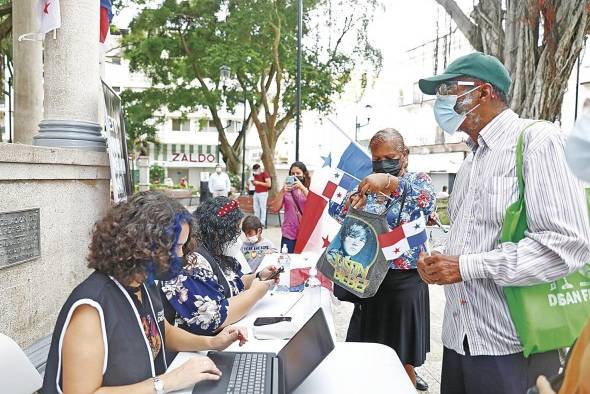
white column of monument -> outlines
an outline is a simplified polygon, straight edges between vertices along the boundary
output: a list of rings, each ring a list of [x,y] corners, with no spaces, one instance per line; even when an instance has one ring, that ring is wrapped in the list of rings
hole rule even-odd
[[[12,2],[13,69],[14,73],[13,81],[14,93],[14,142],[32,145],[33,137],[37,133],[39,125],[43,115],[43,92],[42,45],[40,41],[18,41],[19,37],[24,34],[37,32],[39,28],[37,15],[38,9],[38,0],[20,0]]]
[[[39,134],[34,137],[35,145],[63,147],[101,151],[106,150],[106,143],[100,132],[101,128],[98,119],[98,106],[102,96],[100,92],[99,57],[99,0],[60,0],[62,25],[57,31],[55,40],[53,33],[48,33],[45,38],[44,49],[44,115],[39,128]]]

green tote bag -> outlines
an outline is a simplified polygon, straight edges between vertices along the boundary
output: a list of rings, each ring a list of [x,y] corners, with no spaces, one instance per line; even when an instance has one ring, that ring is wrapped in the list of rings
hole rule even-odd
[[[590,314],[590,263],[580,270],[553,282],[524,287],[505,287],[504,291],[511,316],[523,348],[525,358],[534,353],[538,353],[560,348],[571,346],[580,333]],[[524,195],[523,160],[523,151],[524,129],[517,142],[516,156],[519,194],[518,200],[507,208],[500,239],[501,242],[517,242],[524,238],[527,225],[526,204]],[[590,213],[590,189],[586,189],[588,209]]]

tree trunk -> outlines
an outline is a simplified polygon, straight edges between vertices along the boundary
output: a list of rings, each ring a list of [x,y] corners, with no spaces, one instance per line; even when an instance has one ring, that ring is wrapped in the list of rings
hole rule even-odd
[[[266,122],[264,122],[256,125],[260,140],[261,141],[262,153],[261,159],[263,163],[265,171],[268,172],[272,180],[272,185],[269,196],[274,197],[278,190],[277,185],[277,176],[274,161],[274,154],[277,140],[274,138],[269,138],[269,135],[274,135],[274,133]]]
[[[501,0],[480,0],[475,7],[470,19],[466,17],[454,0],[435,0],[446,10],[475,49],[499,58],[509,71],[513,82],[509,94],[509,106],[523,117],[553,121],[561,117],[561,107],[569,78],[583,47],[586,36],[590,31],[590,8],[588,0],[506,0],[506,10],[502,10]]]

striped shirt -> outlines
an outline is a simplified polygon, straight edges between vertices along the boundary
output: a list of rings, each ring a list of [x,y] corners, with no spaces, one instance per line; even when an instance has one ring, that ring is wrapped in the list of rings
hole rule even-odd
[[[523,158],[528,229],[525,238],[517,243],[498,243],[506,208],[519,197],[516,170],[516,142],[521,131],[533,121],[521,119],[512,110],[505,110],[481,130],[477,143],[468,142],[472,149],[459,170],[448,205],[451,227],[444,254],[459,256],[460,270],[463,282],[445,286],[446,302],[442,338],[444,346],[464,355],[463,342],[466,335],[471,355],[503,355],[521,352],[522,348],[514,328],[501,286],[527,285],[554,280],[582,267],[585,262],[590,262],[589,240],[590,228],[583,184],[574,177],[567,166],[564,154],[565,137],[556,126],[547,122],[536,123],[525,131]]]

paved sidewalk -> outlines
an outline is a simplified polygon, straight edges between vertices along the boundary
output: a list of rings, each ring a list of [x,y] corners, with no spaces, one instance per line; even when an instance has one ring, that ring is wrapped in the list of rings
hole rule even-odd
[[[430,311],[431,351],[427,356],[426,363],[421,367],[417,369],[418,373],[423,379],[427,381],[430,387],[428,393],[435,394],[439,394],[440,390],[440,377],[442,362],[442,353],[441,332],[444,306],[445,300],[443,288],[440,286],[430,286]],[[333,306],[333,312],[337,341],[344,341],[350,317],[352,313],[353,307],[351,303],[343,302],[334,299]],[[279,227],[272,227],[264,230],[264,236],[272,241],[278,247],[280,247],[281,232]]]

